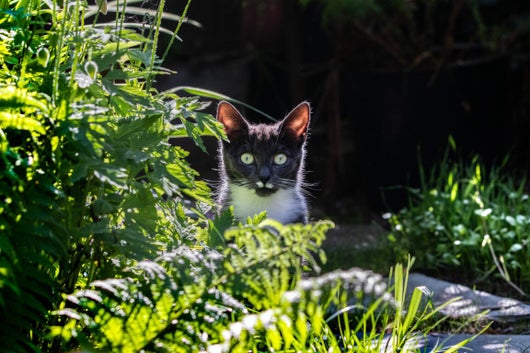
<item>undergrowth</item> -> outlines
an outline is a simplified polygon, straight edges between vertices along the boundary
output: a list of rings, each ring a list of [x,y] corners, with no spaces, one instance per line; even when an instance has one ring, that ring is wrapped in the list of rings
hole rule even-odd
[[[477,156],[468,161],[456,158],[456,146],[452,140],[451,147],[435,168],[427,175],[420,165],[421,184],[420,188],[409,188],[409,206],[390,216],[389,221],[392,227],[390,236],[395,250],[403,258],[409,253],[415,256],[419,268],[428,269],[441,273],[458,273],[458,277],[480,281],[493,278],[499,278],[511,285],[520,294],[525,294],[521,288],[527,287],[530,282],[530,247],[528,243],[528,234],[530,230],[530,202],[528,198],[526,178],[514,177],[506,168],[507,159],[498,165],[486,167]]]
[[[259,215],[243,224],[236,224],[230,212],[212,217],[210,191],[186,161],[188,151],[168,144],[169,138],[190,137],[200,148],[205,134],[224,139],[223,129],[204,109],[209,104],[196,97],[179,97],[177,89],[159,93],[154,86],[155,77],[171,73],[163,67],[157,49],[159,35],[171,35],[173,39],[186,18],[165,13],[163,0],[155,10],[130,6],[139,1],[117,2],[98,1],[94,6],[83,1],[0,0],[0,311],[0,352],[166,352],[331,351],[372,352],[388,346],[388,351],[403,351],[414,332],[427,333],[432,327],[422,325],[436,308],[421,305],[422,294],[416,290],[408,307],[404,303],[405,269],[397,266],[393,274],[396,284],[393,297],[381,276],[358,269],[334,272],[318,277],[319,265],[325,258],[320,246],[331,222],[284,226]],[[116,13],[115,22],[98,23],[99,11]],[[160,27],[162,18],[177,20],[175,31]],[[128,13],[141,14],[140,22],[127,23]],[[312,271],[315,277],[301,280],[302,272]],[[340,331],[332,330],[331,321],[340,320]],[[390,341],[384,337],[387,324],[392,328]],[[352,316],[352,307],[362,316]]]

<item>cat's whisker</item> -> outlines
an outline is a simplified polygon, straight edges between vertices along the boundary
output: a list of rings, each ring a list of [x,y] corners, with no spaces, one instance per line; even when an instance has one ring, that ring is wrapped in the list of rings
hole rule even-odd
[[[239,178],[237,179],[232,179],[231,182],[236,185],[252,189],[255,187],[255,184],[251,181],[247,179]]]
[[[217,180],[205,179],[201,179],[209,185],[211,186],[215,186],[216,187],[221,185],[222,184],[222,180]]]
[[[318,183],[301,182],[300,185],[303,189],[307,189],[315,191],[319,190],[318,185],[320,184]]]
[[[302,188],[301,190],[300,188],[300,191],[303,195],[307,197],[316,198],[316,196],[310,191]]]
[[[297,181],[289,179],[285,179],[281,178],[280,181],[279,186],[288,188],[292,187],[299,186],[298,190],[306,196],[314,197],[313,192],[317,190],[318,183],[312,183],[301,181]]]

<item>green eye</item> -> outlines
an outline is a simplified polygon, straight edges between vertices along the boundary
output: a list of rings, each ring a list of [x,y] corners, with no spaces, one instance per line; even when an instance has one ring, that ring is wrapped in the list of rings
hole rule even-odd
[[[247,165],[249,165],[253,163],[254,162],[254,158],[252,154],[250,153],[243,153],[240,158],[243,163]]]
[[[274,155],[274,163],[278,165],[282,165],[286,163],[287,159],[287,156],[285,154],[281,153]]]

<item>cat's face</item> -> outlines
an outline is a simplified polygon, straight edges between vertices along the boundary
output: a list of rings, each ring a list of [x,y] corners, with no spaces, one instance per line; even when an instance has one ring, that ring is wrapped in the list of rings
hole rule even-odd
[[[234,106],[226,102],[221,102],[218,107],[217,118],[224,126],[229,142],[222,142],[221,151],[226,173],[231,183],[251,189],[259,196],[265,197],[273,194],[281,189],[293,188],[296,184],[300,169],[303,163],[304,153],[304,148],[310,116],[310,108],[308,102],[301,103],[280,122],[272,125],[248,123]]]

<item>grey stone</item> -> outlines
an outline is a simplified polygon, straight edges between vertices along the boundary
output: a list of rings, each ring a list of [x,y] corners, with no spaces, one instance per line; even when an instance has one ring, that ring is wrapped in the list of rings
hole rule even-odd
[[[457,300],[443,308],[441,312],[450,317],[472,317],[482,312],[487,311],[484,318],[499,322],[521,321],[530,319],[530,306],[517,300],[497,296],[482,291],[474,290],[465,286],[440,280],[416,273],[409,274],[408,289],[412,290],[416,287],[427,287],[432,293],[432,299],[435,306],[438,307],[449,300],[457,298]]]
[[[481,335],[476,337],[459,350],[459,352],[496,353],[519,353],[530,352],[530,335]],[[471,335],[458,334],[454,335],[429,335],[428,339],[430,348],[437,344],[441,346],[441,352],[450,347],[472,337]]]
[[[526,335],[484,335],[476,336],[464,334],[430,334],[426,336],[418,335],[409,339],[401,351],[408,352],[418,352],[423,353],[444,352],[450,349],[455,349],[456,352],[485,353],[526,353],[530,352],[530,336]],[[379,352],[382,353],[390,353],[398,350],[392,347],[391,341],[391,337],[388,336],[383,339]]]

